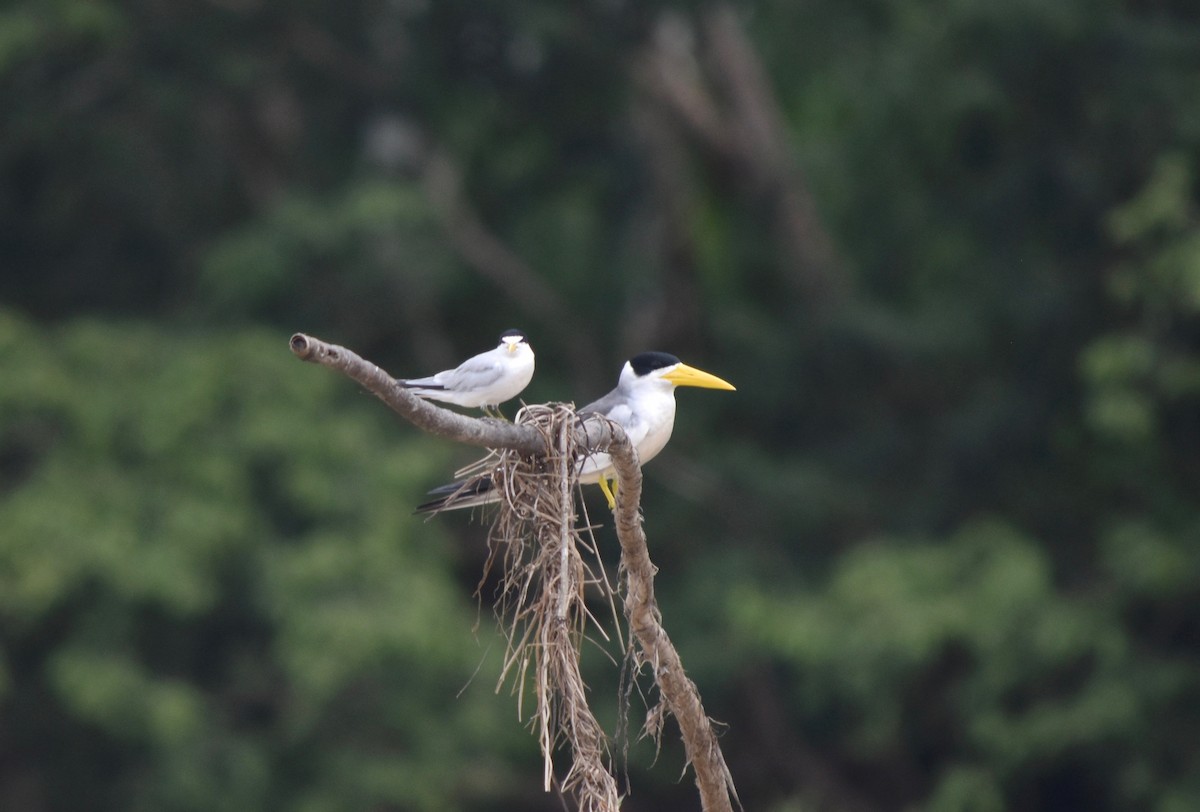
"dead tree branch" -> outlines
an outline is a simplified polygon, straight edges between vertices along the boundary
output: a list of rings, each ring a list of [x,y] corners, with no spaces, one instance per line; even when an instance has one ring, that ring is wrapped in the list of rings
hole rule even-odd
[[[579,747],[571,730],[581,733],[589,753],[574,753],[576,760],[564,786],[585,786],[576,792],[583,810],[616,810],[615,783],[593,773],[601,743],[599,729],[585,702],[577,662],[578,648],[570,631],[573,612],[583,612],[581,600],[583,580],[573,542],[574,502],[569,496],[572,469],[564,464],[563,449],[573,449],[573,453],[606,452],[612,457],[619,485],[614,517],[622,552],[621,569],[626,579],[625,612],[640,649],[637,662],[649,666],[667,710],[678,720],[688,760],[694,769],[704,812],[730,812],[737,793],[695,684],[688,677],[663,625],[652,587],[656,569],[650,559],[640,509],[642,474],[636,452],[622,428],[598,416],[565,424],[557,431],[541,431],[532,425],[466,417],[423,401],[401,388],[389,374],[351,351],[299,333],[291,337],[290,348],[298,358],[335,369],[360,384],[415,426],[445,439],[495,450],[509,449],[528,459],[541,460],[540,469],[553,483],[534,502],[545,496],[545,515],[536,516],[534,537],[541,546],[541,557],[553,563],[541,575],[546,588],[540,599],[550,610],[540,616],[541,652],[576,652],[574,663],[541,661],[539,681],[552,671],[560,673],[567,687],[564,695],[577,702],[563,722],[574,750]],[[593,777],[580,776],[581,763],[586,764]],[[545,748],[548,727],[541,728]]]
[[[640,509],[642,475],[636,452],[622,431],[610,440],[605,450],[611,455],[620,483],[615,511],[616,528],[622,551],[622,565],[626,575],[627,589],[625,608],[632,632],[640,644],[642,661],[649,666],[668,709],[679,722],[688,758],[694,768],[704,810],[732,810],[730,797],[737,798],[732,778],[695,684],[687,677],[678,654],[662,624],[654,593],[654,576],[657,570],[650,559]]]
[[[476,419],[434,406],[411,394],[386,372],[346,348],[297,333],[290,340],[291,350],[299,359],[320,364],[345,374],[381,400],[402,417],[424,431],[457,442],[481,448],[509,448],[529,454],[545,451],[544,439],[532,429],[488,418]]]

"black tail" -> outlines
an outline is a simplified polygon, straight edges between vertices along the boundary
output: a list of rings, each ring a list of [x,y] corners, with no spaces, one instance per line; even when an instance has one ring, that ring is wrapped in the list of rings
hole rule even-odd
[[[432,513],[448,510],[467,508],[499,501],[500,495],[495,489],[490,476],[482,476],[462,482],[449,483],[432,489],[427,494],[433,498],[419,505],[415,510],[415,514]]]

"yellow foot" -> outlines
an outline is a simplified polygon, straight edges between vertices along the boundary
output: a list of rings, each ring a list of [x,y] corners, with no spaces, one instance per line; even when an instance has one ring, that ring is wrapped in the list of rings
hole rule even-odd
[[[610,510],[614,510],[616,504],[615,497],[618,487],[618,483],[615,479],[611,481],[611,488],[607,478],[600,478],[599,483],[600,487],[606,498]]]

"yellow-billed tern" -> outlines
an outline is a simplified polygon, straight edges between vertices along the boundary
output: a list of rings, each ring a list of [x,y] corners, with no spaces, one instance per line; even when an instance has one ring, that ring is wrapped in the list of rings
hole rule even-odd
[[[513,398],[526,388],[534,373],[535,355],[526,337],[520,330],[510,329],[502,333],[496,348],[469,358],[457,367],[428,377],[413,379],[398,379],[398,383],[419,397],[471,408],[480,408],[486,412]]]
[[[576,411],[581,418],[597,413],[620,425],[638,453],[640,463],[644,465],[664,448],[672,434],[676,410],[674,391],[679,385],[732,391],[736,388],[720,378],[682,363],[677,357],[664,352],[646,352],[633,357],[624,365],[616,389]],[[429,492],[435,498],[419,506],[418,513],[469,507],[499,500],[499,494],[492,488],[490,480],[484,479],[464,488],[462,482],[441,486]],[[582,458],[578,472],[580,483],[599,483],[611,509],[616,503],[608,483],[616,478],[609,454],[597,452]]]

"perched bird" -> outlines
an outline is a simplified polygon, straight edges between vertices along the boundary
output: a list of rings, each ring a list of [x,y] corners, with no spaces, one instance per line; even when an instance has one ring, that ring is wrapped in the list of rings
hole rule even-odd
[[[646,352],[633,357],[623,366],[617,387],[606,395],[578,410],[579,415],[599,414],[620,425],[638,452],[639,461],[644,465],[664,448],[672,434],[676,409],[674,390],[680,385],[733,391],[735,387],[720,378],[684,364],[675,356],[661,352]],[[417,513],[469,507],[499,500],[499,495],[486,478],[465,486],[461,483],[448,484],[430,491],[431,500],[419,506]],[[581,459],[578,473],[580,483],[599,483],[611,509],[616,503],[608,482],[615,480],[615,472],[609,454],[595,452]]]
[[[498,414],[498,405],[513,398],[526,388],[532,377],[535,365],[534,353],[525,335],[519,330],[511,329],[502,333],[496,348],[469,358],[454,369],[443,371],[428,377],[412,379],[397,379],[398,383],[419,397],[466,407],[481,408],[487,415],[491,410]]]

